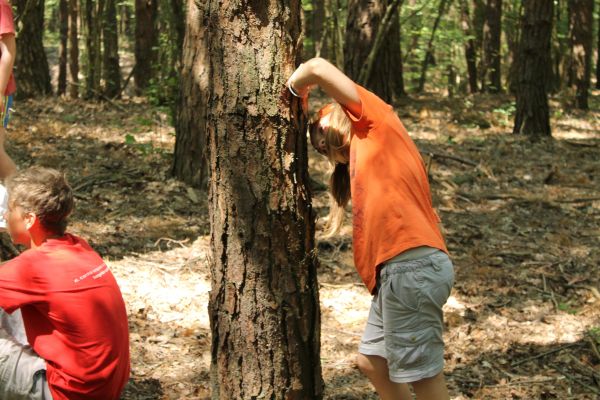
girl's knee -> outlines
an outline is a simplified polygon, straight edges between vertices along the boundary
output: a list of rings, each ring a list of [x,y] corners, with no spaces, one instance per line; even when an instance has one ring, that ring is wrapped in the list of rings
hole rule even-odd
[[[359,353],[357,356],[356,362],[359,369],[363,374],[369,377],[375,374],[379,375],[383,374],[387,377],[387,363],[385,358],[377,356],[371,355],[366,355]]]

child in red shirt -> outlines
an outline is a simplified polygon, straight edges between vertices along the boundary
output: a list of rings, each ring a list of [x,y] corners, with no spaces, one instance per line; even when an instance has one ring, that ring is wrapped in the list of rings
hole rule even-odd
[[[68,217],[73,207],[73,193],[63,175],[55,170],[35,167],[15,173],[8,181],[9,205],[6,215],[8,231],[14,243],[23,245],[29,249],[0,267],[0,307],[8,313],[21,309],[30,348],[14,342],[5,331],[0,330],[0,398],[109,400],[118,398],[129,377],[130,369],[128,324],[125,306],[119,287],[109,268],[85,240],[65,232]]]

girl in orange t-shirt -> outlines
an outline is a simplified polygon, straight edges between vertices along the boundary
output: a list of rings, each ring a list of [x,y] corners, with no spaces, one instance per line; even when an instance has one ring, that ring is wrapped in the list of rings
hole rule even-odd
[[[392,107],[372,93],[355,83],[325,59],[314,58],[301,65],[288,80],[287,86],[292,94],[303,99],[306,107],[309,90],[316,84],[336,101],[322,108],[310,126],[310,141],[317,151],[328,158],[334,167],[330,180],[331,204],[329,223],[329,235],[335,234],[342,224],[344,206],[352,199],[353,252],[356,269],[373,297],[366,328],[359,347],[358,366],[370,380],[382,399],[411,399],[409,383],[419,399],[449,399],[443,373],[443,307],[453,286],[454,272],[439,226],[440,221],[432,206],[429,183],[421,156]]]

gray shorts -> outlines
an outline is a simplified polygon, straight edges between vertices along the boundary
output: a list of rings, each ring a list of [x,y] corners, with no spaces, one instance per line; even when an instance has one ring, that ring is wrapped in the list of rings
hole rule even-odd
[[[430,255],[415,260],[385,263],[381,270],[378,283],[378,290],[373,298],[366,327],[359,349],[360,354],[381,356],[387,360],[390,380],[399,383],[408,383],[435,376],[443,370],[444,361],[443,324],[443,316],[442,307],[448,299],[454,280],[453,265],[447,254],[441,251],[436,251]]]
[[[36,354],[30,346],[19,342],[8,332],[7,328],[17,331],[23,329],[20,314],[13,313],[10,317],[0,308],[0,319],[5,327],[0,327],[0,399],[23,400],[51,400],[52,398],[46,378],[46,365],[44,360]]]

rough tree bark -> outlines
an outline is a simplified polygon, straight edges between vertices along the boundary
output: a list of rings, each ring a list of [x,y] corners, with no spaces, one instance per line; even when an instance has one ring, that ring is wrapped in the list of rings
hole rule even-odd
[[[179,93],[179,105],[176,109],[176,139],[173,165],[172,170],[173,175],[189,184],[202,189],[206,188],[207,171],[206,146],[206,113],[208,105],[208,87],[209,73],[206,24],[208,23],[206,14],[205,3],[199,3],[195,0],[187,0],[187,16],[186,30],[182,53],[182,66]]]
[[[16,2],[17,13],[20,17],[20,22],[21,28],[16,38],[18,50],[15,65],[15,74],[18,84],[17,97],[22,98],[33,97],[39,95],[47,95],[52,93],[52,89],[48,64],[46,55],[43,44],[44,20],[44,0],[30,0]]]
[[[573,81],[576,90],[575,99],[575,104],[577,108],[586,110],[589,108],[588,101],[588,94],[590,85],[593,36],[593,0],[569,0],[569,17],[571,53],[571,69]]]
[[[515,122],[513,133],[528,135],[534,139],[551,136],[547,90],[547,82],[550,71],[550,46],[553,18],[553,2],[546,0],[524,0],[524,14],[522,20],[521,35],[519,52],[518,81],[516,97],[517,101],[516,107]]]
[[[500,47],[501,43],[502,5],[502,0],[488,0],[487,2],[485,23],[483,29],[483,36],[482,75],[482,80],[481,84],[482,90],[493,93],[502,91],[501,78],[501,58]]]
[[[209,204],[211,227],[211,257],[212,285],[209,306],[212,335],[212,398],[217,399],[321,399],[323,390],[319,354],[320,320],[314,246],[314,219],[308,187],[306,121],[300,110],[300,104],[284,90],[284,82],[301,60],[299,47],[301,10],[299,0],[267,0],[260,2],[209,2],[206,19],[210,60],[209,105],[207,116],[209,163],[210,167]]]
[[[152,76],[152,66],[156,58],[156,49],[158,37],[156,29],[157,8],[158,0],[135,0],[135,16],[136,20],[135,33],[135,59],[136,61],[134,73],[136,91],[139,95],[144,92],[148,85]]]
[[[387,7],[391,0],[348,0],[348,16],[344,46],[344,71],[350,78],[367,87],[387,102],[391,102],[395,96],[405,96],[404,88],[402,63],[400,45],[398,12],[394,11],[391,25],[382,45],[374,60],[372,72],[366,82],[360,82],[359,76],[375,43],[375,39],[381,25]]]

